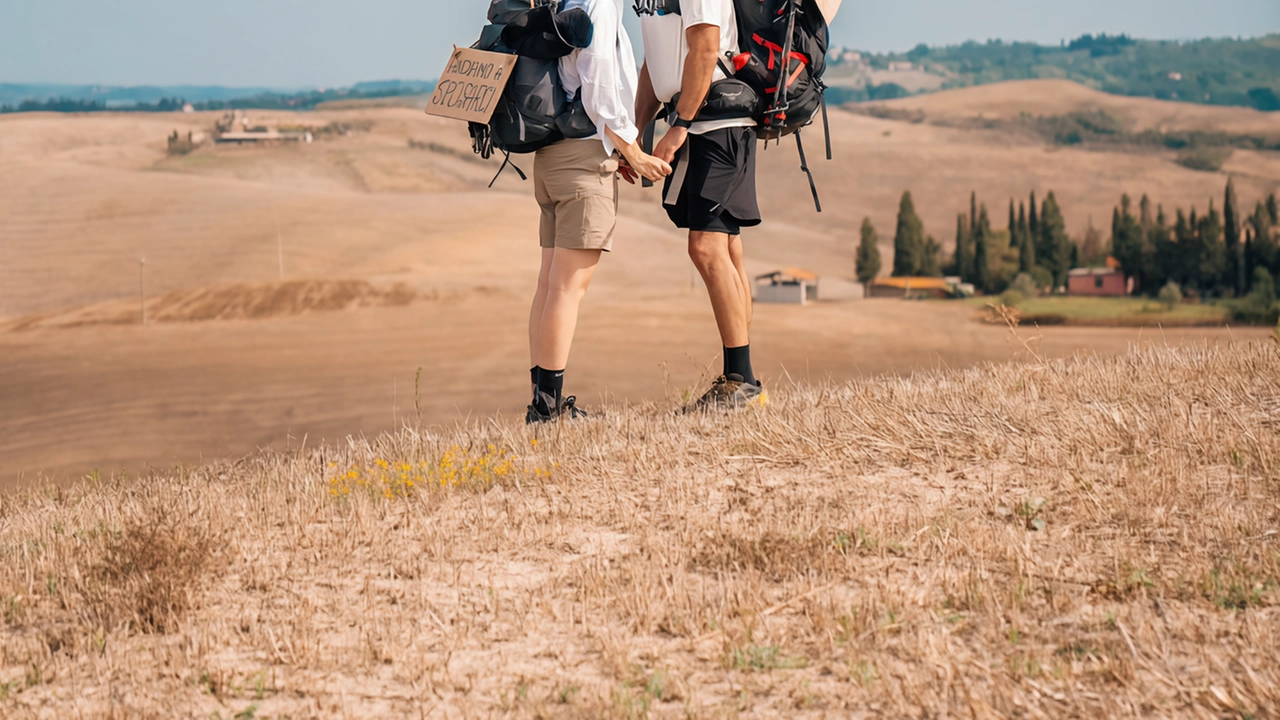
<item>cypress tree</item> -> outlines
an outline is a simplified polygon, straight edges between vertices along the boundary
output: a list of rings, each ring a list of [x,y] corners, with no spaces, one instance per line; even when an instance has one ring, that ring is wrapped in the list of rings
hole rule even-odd
[[[1272,226],[1280,225],[1280,206],[1278,206],[1276,193],[1272,192],[1267,199],[1266,206],[1270,221]]]
[[[1127,277],[1135,279],[1135,289],[1141,289],[1146,271],[1146,259],[1144,255],[1145,235],[1138,220],[1132,215],[1130,198],[1125,194],[1121,200],[1121,205],[1113,212],[1112,252]]]
[[[933,236],[928,236],[923,248],[921,263],[919,270],[919,275],[925,277],[942,277],[940,260],[941,246]]]
[[[1144,232],[1149,231],[1153,224],[1153,220],[1151,212],[1151,202],[1148,196],[1144,194],[1141,199],[1140,204],[1140,227]]]
[[[1173,241],[1172,252],[1161,252],[1157,247],[1157,255],[1164,255],[1166,264],[1166,275],[1185,287],[1190,276],[1188,256],[1194,243],[1194,227],[1195,211],[1194,206],[1191,210],[1191,221],[1181,208],[1177,209],[1173,230]]]
[[[978,210],[976,196],[976,191],[971,191],[971,197],[969,218],[970,224],[970,232],[971,236],[976,236],[978,229]]]
[[[1024,273],[1032,273],[1036,266],[1036,246],[1033,233],[1030,231],[1028,222],[1022,222],[1020,230],[1020,251],[1019,261],[1020,271]]]
[[[954,260],[956,274],[961,278],[962,282],[971,282],[973,270],[973,236],[971,232],[972,224],[964,213],[957,215],[956,246]]]
[[[894,242],[895,251],[893,276],[913,276],[919,274],[924,264],[925,259],[926,243],[922,221],[916,213],[910,191],[904,191],[900,203]],[[934,264],[938,264],[935,257]]]
[[[1034,258],[1031,258],[1032,262],[1031,266],[1024,266],[1022,262],[1026,259],[1023,255],[1023,250],[1030,235],[1025,202],[1019,202],[1018,232],[1018,247],[1020,255],[1020,272],[1026,272],[1030,273],[1034,265]]]
[[[1242,296],[1246,285],[1245,248],[1241,240],[1241,220],[1238,202],[1233,180],[1229,178],[1225,192],[1223,219],[1223,233],[1225,242],[1226,266],[1223,285],[1231,289],[1236,296]]]
[[[1197,254],[1194,267],[1196,286],[1205,291],[1217,289],[1226,270],[1226,256],[1223,241],[1223,228],[1222,219],[1211,199],[1207,214],[1201,217],[1196,227]]]
[[[1276,224],[1271,222],[1270,214],[1263,202],[1259,201],[1252,216],[1248,221],[1252,237],[1249,278],[1252,282],[1253,273],[1258,268],[1265,268],[1274,275],[1280,275],[1280,247],[1277,243],[1277,236],[1273,229]]]
[[[1066,232],[1064,219],[1053,192],[1050,192],[1045,199],[1040,219],[1042,241],[1037,253],[1040,264],[1053,274],[1056,288],[1065,285],[1071,263],[1070,242]]]
[[[856,275],[859,281],[864,287],[864,295],[869,295],[871,283],[878,277],[882,264],[879,248],[878,236],[870,218],[866,217],[863,221],[860,234],[860,241],[856,256]]]
[[[1157,209],[1157,215],[1154,225],[1149,229],[1143,249],[1143,287],[1152,293],[1163,287],[1170,279],[1175,279],[1174,274],[1177,258],[1177,248],[1163,206],[1159,205]]]
[[[992,234],[989,216],[986,207],[982,204],[974,238],[973,281],[974,285],[985,293],[990,292],[993,284],[988,249]]]
[[[1038,206],[1035,192],[1033,190],[1030,198],[1029,221],[1028,229],[1033,238],[1040,236],[1039,215],[1040,211]]]
[[[1009,206],[1009,212],[1008,229],[1010,240],[1010,247],[1014,248],[1019,247],[1018,228],[1016,213],[1015,202],[1011,198]]]
[[[1127,194],[1122,196],[1120,206],[1114,210],[1112,225],[1112,252],[1126,276],[1133,279],[1136,291],[1143,289],[1147,272],[1147,260],[1145,251],[1146,237],[1151,230],[1144,231],[1138,219],[1134,217],[1131,211],[1131,200]],[[1151,209],[1148,203],[1148,217]]]
[[[1110,252],[1108,248],[1104,247],[1101,233],[1092,225],[1092,216],[1090,216],[1089,223],[1081,245],[1077,247],[1073,242],[1073,267],[1079,267],[1085,265],[1092,267],[1103,267]]]

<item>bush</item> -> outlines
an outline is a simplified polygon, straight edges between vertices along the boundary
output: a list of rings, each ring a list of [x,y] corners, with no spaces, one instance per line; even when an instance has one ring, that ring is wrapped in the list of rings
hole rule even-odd
[[[1266,268],[1259,267],[1255,271],[1250,291],[1247,298],[1254,300],[1257,304],[1267,306],[1275,304],[1277,296],[1273,277]]]
[[[1159,292],[1157,298],[1167,309],[1171,310],[1183,300],[1183,295],[1180,285],[1170,280]]]
[[[194,140],[193,133],[189,132],[184,138],[175,130],[172,135],[168,137],[167,152],[169,156],[179,156],[186,155],[194,151],[197,145]]]
[[[1016,307],[1026,300],[1026,295],[1015,289],[1010,289],[1001,294],[999,298],[1001,304],[1008,307]]]
[[[1228,147],[1194,147],[1180,152],[1176,160],[1179,165],[1192,170],[1208,172],[1219,172],[1223,165],[1233,154],[1233,149]]]
[[[1031,274],[1025,273],[1019,273],[1011,284],[1010,290],[1019,294],[1025,298],[1036,297],[1040,294],[1041,286],[1036,281]]]
[[[1037,287],[1041,289],[1047,289],[1052,292],[1054,289],[1054,276],[1052,272],[1040,265],[1036,265],[1032,270],[1032,277]]]
[[[1244,298],[1231,304],[1233,319],[1238,322],[1256,325],[1267,325],[1280,324],[1280,306],[1277,306],[1277,297],[1273,278],[1265,268],[1258,268],[1255,272],[1251,290]]]

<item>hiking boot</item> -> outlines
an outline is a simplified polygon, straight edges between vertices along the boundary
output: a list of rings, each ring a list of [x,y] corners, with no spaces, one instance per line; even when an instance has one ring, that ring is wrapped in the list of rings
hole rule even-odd
[[[543,424],[565,418],[573,420],[590,418],[590,414],[576,406],[576,396],[565,397],[557,404],[554,397],[545,393],[539,393],[534,403],[528,406],[526,416],[526,425]],[[544,408],[548,409],[545,413]]]
[[[741,409],[749,407],[762,407],[767,405],[768,399],[761,383],[754,384],[748,383],[739,375],[733,374],[726,376],[722,376],[715,381],[709,391],[702,396],[696,403],[686,408],[684,412],[714,409]]]

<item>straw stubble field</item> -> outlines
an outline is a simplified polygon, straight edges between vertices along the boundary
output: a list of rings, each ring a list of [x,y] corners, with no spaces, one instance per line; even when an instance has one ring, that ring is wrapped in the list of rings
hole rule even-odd
[[[1038,361],[828,385],[775,388],[772,406],[740,415],[677,416],[651,405],[611,408],[606,418],[534,431],[491,420],[440,433],[416,429],[288,454],[266,453],[232,464],[186,468],[132,482],[98,478],[68,489],[0,497],[1,713],[7,717],[389,717],[1052,716],[1273,717],[1280,695],[1280,348],[1273,342],[1140,349],[1118,357]]]

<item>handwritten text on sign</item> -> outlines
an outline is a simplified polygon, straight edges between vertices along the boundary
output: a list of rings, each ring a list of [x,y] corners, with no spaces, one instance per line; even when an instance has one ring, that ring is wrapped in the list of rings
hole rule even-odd
[[[517,59],[514,55],[487,52],[466,48],[457,48],[451,56],[447,68],[441,75],[427,108],[427,114],[478,123],[487,123],[491,117],[498,99],[502,94]]]

